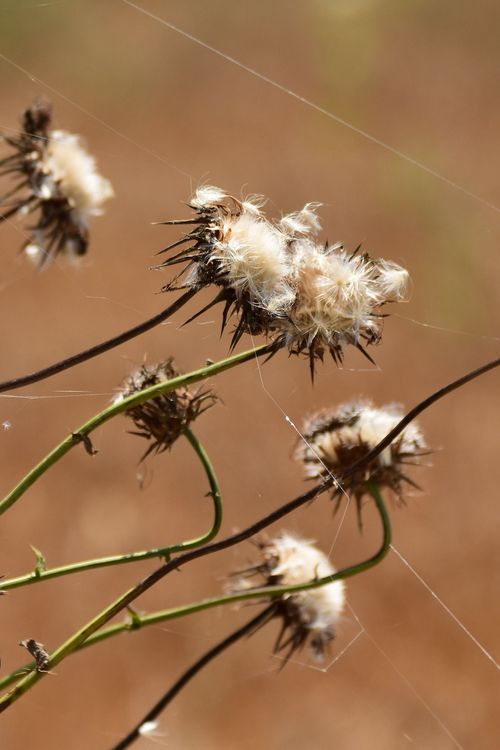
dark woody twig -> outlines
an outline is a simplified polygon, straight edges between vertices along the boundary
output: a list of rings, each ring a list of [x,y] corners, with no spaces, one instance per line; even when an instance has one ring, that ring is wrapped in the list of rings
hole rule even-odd
[[[120,334],[85,350],[35,372],[0,383],[0,393],[16,389],[41,381],[102,354],[150,330],[169,318],[184,306],[195,294],[196,290],[189,290],[161,312],[149,319]]]
[[[250,635],[274,616],[276,605],[272,604],[209,650],[189,668],[184,673],[130,732],[117,744],[113,746],[112,750],[126,750],[141,734],[141,727],[148,722],[154,721],[188,683],[210,662],[218,656],[230,646],[245,636]]]

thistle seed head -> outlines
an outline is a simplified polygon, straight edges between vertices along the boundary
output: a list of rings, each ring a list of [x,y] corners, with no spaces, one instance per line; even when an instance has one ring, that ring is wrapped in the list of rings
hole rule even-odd
[[[311,479],[325,479],[331,474],[336,477],[342,476],[343,472],[354,463],[365,456],[395,427],[404,415],[401,405],[390,404],[378,409],[368,400],[358,400],[341,405],[335,409],[321,411],[309,418],[303,426],[303,438],[296,445],[295,457],[304,463],[306,476]],[[342,487],[355,497],[359,514],[363,497],[368,493],[366,482],[374,482],[381,488],[389,488],[400,502],[404,502],[404,484],[418,487],[406,474],[407,466],[420,464],[422,456],[429,454],[429,450],[422,432],[418,425],[412,421],[382,453],[344,482]],[[343,491],[337,485],[332,490],[339,502]]]
[[[23,114],[21,133],[17,137],[3,136],[4,141],[14,150],[13,154],[0,160],[0,174],[10,174],[21,178],[21,182],[0,198],[0,222],[12,216],[37,213],[38,217],[35,225],[31,227],[31,237],[24,247],[26,255],[40,266],[60,252],[71,258],[83,255],[87,251],[89,218],[101,214],[103,203],[114,195],[110,182],[98,173],[95,160],[83,147],[79,136],[62,131],[50,129],[52,114],[50,104],[39,100]]]
[[[345,346],[350,343],[360,348],[362,342],[377,343],[381,335],[381,318],[374,313],[382,302],[374,280],[376,265],[368,256],[350,255],[340,245],[323,246],[306,239],[296,241],[292,246],[293,256],[292,268],[295,299],[292,308],[281,324],[286,345],[293,353],[308,352],[311,362],[316,358],[322,358],[325,349],[329,351],[336,362],[341,362]]]
[[[238,320],[232,343],[233,347],[245,331],[253,335],[266,334],[273,328],[274,318],[291,306],[294,296],[288,281],[290,267],[286,237],[280,229],[265,218],[262,213],[263,198],[256,196],[241,201],[214,187],[206,186],[198,189],[188,205],[195,211],[195,219],[185,221],[195,227],[179,241],[167,247],[165,252],[180,244],[187,244],[186,248],[164,261],[161,266],[185,264],[184,269],[163,289],[191,288],[200,289],[208,285],[219,286],[219,292],[213,303],[224,301],[223,328],[230,313],[235,313]]]
[[[151,453],[159,453],[171,448],[173,444],[185,429],[202,413],[216,403],[217,397],[209,390],[192,390],[184,385],[172,391],[155,397],[145,402],[126,410],[125,415],[132,419],[136,429],[131,433],[145,438],[151,443],[141,460]],[[133,372],[124,382],[121,389],[115,398],[113,403],[120,403],[124,399],[149,387],[178,377],[180,373],[175,369],[172,357],[164,362],[151,366],[144,365]]]
[[[343,581],[339,580],[306,591],[284,594],[277,601],[276,615],[282,619],[282,626],[275,648],[276,652],[284,651],[287,659],[293,652],[308,643],[315,657],[319,660],[323,659],[329,643],[335,638],[336,628],[345,606],[345,586]],[[289,533],[284,533],[273,539],[259,544],[261,559],[255,566],[239,574],[235,581],[234,588],[238,590],[253,588],[260,585],[260,578],[269,586],[303,584],[334,574],[335,570],[324,553],[319,550],[312,542],[301,539]]]
[[[285,216],[275,223],[266,219],[262,212],[263,198],[254,198],[240,201],[216,187],[206,186],[197,190],[189,205],[195,213],[194,219],[179,222],[193,225],[192,230],[162,253],[184,243],[186,247],[163,262],[162,266],[184,264],[184,269],[163,289],[186,288],[198,289],[214,283],[220,291],[209,306],[224,301],[223,328],[230,313],[236,315],[237,322],[232,344],[236,343],[243,333],[264,334],[274,342],[276,350],[285,345],[292,354],[308,354],[312,372],[316,359],[322,359],[325,351],[329,351],[336,362],[341,363],[346,345],[354,345],[364,353],[363,344],[377,344],[381,337],[383,316],[380,311],[384,304],[405,300],[409,272],[392,262],[372,259],[369,255],[346,251],[340,243],[323,245],[318,242],[316,236],[321,228],[317,214],[319,204],[309,203],[300,211]]]

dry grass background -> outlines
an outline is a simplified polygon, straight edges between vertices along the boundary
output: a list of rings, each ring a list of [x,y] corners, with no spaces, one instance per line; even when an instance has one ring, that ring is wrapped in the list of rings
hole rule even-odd
[[[414,287],[412,302],[387,321],[383,344],[374,351],[378,368],[369,368],[357,352],[349,352],[343,371],[326,363],[312,388],[306,362],[278,356],[259,370],[251,363],[213,382],[224,403],[206,414],[196,428],[215,462],[225,498],[224,533],[242,527],[305,489],[299,468],[289,458],[294,435],[282,412],[298,423],[311,410],[361,394],[409,405],[458,375],[498,355],[499,209],[488,207],[121,2],[19,2],[0,2],[1,129],[16,128],[19,112],[40,93],[52,96],[58,126],[83,134],[117,193],[104,218],[94,221],[91,251],[78,272],[61,263],[38,275],[17,254],[21,226],[1,226],[2,269],[0,278],[1,376],[27,372],[137,323],[167,304],[157,292],[168,276],[148,269],[154,255],[174,234],[149,222],[180,215],[193,187],[206,180],[234,192],[261,192],[270,197],[269,213],[293,210],[312,200],[321,201],[325,236],[397,261],[411,269]],[[327,671],[316,671],[305,653],[280,672],[271,651],[275,627],[237,646],[212,665],[176,701],[159,724],[166,748],[246,749],[404,748],[493,750],[498,744],[498,671],[393,553],[379,568],[348,583],[349,602],[367,631]],[[496,2],[337,0],[250,2],[141,0],[139,4],[500,206],[498,178],[498,57],[500,9]],[[97,458],[77,449],[43,478],[1,521],[0,571],[10,577],[33,567],[30,543],[44,551],[50,565],[175,541],[199,532],[209,522],[203,477],[186,444],[147,462],[144,490],[136,479],[142,445],[127,434],[125,421],[118,418],[95,434]],[[421,419],[430,443],[438,448],[432,469],[417,470],[425,492],[392,513],[395,546],[488,650],[498,649],[498,374],[492,373],[436,406]],[[68,660],[1,718],[1,750],[106,749],[144,713],[182,669],[249,614],[232,609],[220,609],[114,640]],[[132,365],[174,354],[184,371],[226,354],[229,336],[218,339],[219,315],[216,311],[185,328],[178,328],[186,314],[93,362],[0,400],[0,421],[10,420],[11,430],[0,432],[3,488],[7,490],[64,435],[102,407]],[[26,659],[17,641],[31,636],[53,648],[155,564],[92,572],[13,591],[1,599],[0,671],[7,673]],[[138,602],[141,610],[161,608],[219,592],[227,569],[240,567],[253,555],[251,544],[174,574]],[[332,554],[337,567],[361,558],[378,543],[378,521],[368,508],[364,537],[359,537],[351,508]],[[338,524],[325,497],[288,519],[286,526],[330,549]],[[348,612],[332,651],[333,660],[360,629]],[[69,388],[91,394],[59,398]],[[153,747],[152,740],[142,739],[137,748]]]

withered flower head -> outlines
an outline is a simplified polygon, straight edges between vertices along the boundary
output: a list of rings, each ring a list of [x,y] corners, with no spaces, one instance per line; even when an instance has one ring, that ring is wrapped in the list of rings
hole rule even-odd
[[[303,426],[303,439],[298,440],[295,456],[304,463],[306,476],[313,479],[326,479],[330,473],[339,478],[347,468],[368,454],[398,423],[404,415],[401,405],[391,404],[376,409],[370,401],[358,400],[340,406],[335,409],[321,411],[309,418]],[[366,482],[371,481],[392,491],[400,502],[404,502],[403,488],[405,483],[418,487],[406,474],[407,466],[420,464],[420,458],[430,452],[419,426],[412,421],[387,448],[372,461],[343,482],[343,489],[355,497],[360,518],[362,499],[368,492]],[[343,491],[337,485],[332,489],[339,502]]]
[[[31,226],[31,238],[24,246],[25,254],[40,266],[60,252],[69,257],[76,257],[85,254],[88,244],[88,226],[90,216],[102,214],[102,204],[114,195],[111,184],[97,172],[95,160],[82,146],[79,136],[60,130],[51,130],[52,108],[47,102],[38,101],[23,114],[21,133],[15,137],[3,135],[3,139],[15,152],[0,161],[0,175],[12,175],[20,181],[0,198],[0,222],[16,215],[37,215],[36,223]]]
[[[126,411],[125,415],[132,419],[137,430],[131,433],[145,438],[152,442],[142,458],[142,460],[152,452],[158,453],[170,448],[186,428],[202,413],[216,403],[217,397],[209,390],[192,390],[184,385],[172,391],[155,397]],[[174,367],[172,357],[164,362],[151,366],[143,366],[134,371],[124,382],[120,391],[113,402],[120,403],[125,398],[154,385],[170,380],[181,375]]]
[[[329,643],[335,638],[335,630],[345,606],[345,586],[343,581],[339,580],[306,591],[284,594],[278,599],[273,599],[276,603],[276,615],[282,619],[282,627],[275,645],[275,652],[285,651],[286,659],[307,642],[316,658],[320,660],[324,657]],[[285,532],[271,540],[259,543],[261,559],[255,566],[238,574],[233,584],[233,590],[248,590],[262,585],[259,579],[264,579],[264,585],[292,585],[308,583],[324,577],[332,575],[336,572],[326,556],[309,541],[304,540]]]
[[[322,245],[305,238],[296,240],[291,246],[292,258],[292,286],[295,292],[295,300],[287,315],[282,320],[283,338],[290,351],[295,353],[308,352],[312,368],[315,358],[322,359],[325,351],[329,351],[335,362],[341,363],[346,345],[352,344],[367,356],[362,344],[376,344],[381,340],[383,316],[379,311],[384,304],[404,299],[409,273],[395,264],[373,259],[367,254],[350,253],[339,243],[332,245]]]
[[[163,253],[181,244],[188,244],[186,248],[164,261],[161,266],[187,264],[164,289],[190,288],[199,289],[212,284],[221,288],[218,294],[209,306],[224,301],[223,328],[230,312],[235,312],[239,318],[232,342],[233,347],[244,332],[256,335],[271,332],[276,318],[288,310],[295,297],[289,283],[290,261],[286,237],[282,231],[263,216],[261,209],[263,202],[258,196],[241,201],[214,187],[206,186],[198,189],[189,204],[196,214],[193,219],[177,222],[164,222],[192,224],[194,228],[178,241],[164,249]]]
[[[379,311],[386,303],[404,301],[408,282],[408,272],[397,264],[380,259],[376,260],[365,254],[347,252],[341,244],[323,245],[316,240],[321,227],[317,215],[318,204],[309,203],[300,211],[288,215],[275,222],[266,219],[262,212],[263,199],[257,198],[241,201],[214,187],[203,187],[196,192],[189,205],[196,214],[192,219],[164,223],[193,225],[191,231],[163,251],[185,244],[185,248],[163,262],[161,266],[185,264],[183,270],[163,289],[188,288],[198,289],[213,284],[221,288],[216,297],[202,312],[218,302],[224,302],[223,328],[229,313],[236,313],[237,323],[232,342],[233,347],[244,332],[267,335],[279,348],[286,345],[292,354],[308,354],[313,371],[315,359],[322,359],[325,351],[329,351],[336,362],[341,362],[345,345],[352,344],[365,353],[362,344],[375,344],[381,339],[383,314]]]

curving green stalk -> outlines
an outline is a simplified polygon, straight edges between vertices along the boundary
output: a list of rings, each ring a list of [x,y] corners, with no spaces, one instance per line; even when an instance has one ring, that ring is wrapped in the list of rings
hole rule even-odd
[[[180,387],[206,379],[264,354],[269,354],[273,351],[272,346],[267,344],[224,359],[218,362],[145,389],[124,399],[118,403],[112,404],[86,422],[69,435],[60,443],[17,484],[0,502],[0,515],[7,511],[41,476],[73,448],[86,440],[93,431],[114,417],[130,408],[162,394],[167,393]]]
[[[250,635],[258,628],[270,621],[277,613],[278,600],[282,595],[295,591],[302,591],[323,586],[341,578],[348,578],[363,572],[381,562],[387,554],[391,545],[391,528],[388,514],[377,484],[372,482],[366,482],[366,487],[374,499],[382,521],[383,529],[383,539],[379,550],[372,556],[361,563],[348,567],[333,575],[321,578],[304,585],[269,587],[244,592],[244,597],[228,596],[210,600],[210,606],[216,606],[233,601],[248,599],[255,600],[256,595],[270,599],[269,605],[255,617],[214,646],[186,670],[179,678],[125,737],[113,746],[112,750],[127,750],[140,736],[141,728],[145,722],[155,721],[164,709],[169,706],[181,690],[208,664],[230,646],[246,635]],[[178,610],[177,616],[189,614],[184,607]],[[94,643],[99,635],[105,635],[106,631],[94,635]],[[89,645],[89,640],[83,646]],[[203,608],[207,608],[205,601]]]
[[[221,495],[216,475],[210,460],[203,446],[189,428],[185,428],[183,433],[194,449],[202,464],[209,482],[210,488],[209,493],[213,500],[214,508],[214,516],[213,523],[209,531],[197,538],[169,546],[124,554],[92,559],[53,568],[42,570],[37,568],[29,573],[0,582],[1,591],[5,591],[55,578],[89,570],[124,564],[154,558],[164,558],[168,560],[172,554],[189,550],[207,543],[213,539],[220,530],[222,519],[222,506]]]
[[[375,566],[383,560],[389,551],[391,543],[391,528],[389,516],[377,485],[373,483],[366,483],[375,502],[381,518],[383,530],[383,537],[381,545],[377,552],[366,560],[343,569],[334,574],[317,579],[308,583],[285,586],[269,586],[211,598],[178,607],[143,615],[133,612],[131,618],[128,622],[119,623],[94,633],[83,639],[79,637],[89,626],[80,631],[50,656],[50,669],[73,651],[82,649],[119,634],[162,622],[187,616],[202,611],[234,602],[253,601],[260,598],[275,599],[287,593],[309,590],[343,579],[355,576]],[[45,673],[35,671],[36,664],[32,663],[0,680],[0,689],[9,686],[26,670],[30,670],[28,674],[20,680],[13,690],[0,698],[0,712],[4,710],[35,684]]]
[[[223,539],[184,553],[163,565],[121,596],[65,642],[50,656],[49,665],[54,666],[78,648],[105,624],[142,594],[171,572],[196,559],[228,548],[254,535],[299,507],[312,500],[331,486],[334,480],[330,478],[319,485],[274,511],[243,530]],[[500,357],[462,376],[434,392],[415,405],[400,421],[368,454],[352,464],[335,481],[341,483],[375,458],[393,441],[412,420],[442,398],[500,365]],[[178,386],[182,383],[193,382],[214,373],[212,368],[226,369],[250,358],[272,350],[272,346],[258,348],[195,372],[149,389],[125,400],[120,405],[123,409]],[[6,709],[37,682],[45,673],[32,670],[8,693],[0,699],[0,712]],[[375,565],[387,553],[385,542],[378,554],[354,570],[341,572],[345,578]],[[107,421],[108,409],[89,422],[93,430],[95,420]],[[390,543],[390,527],[384,532],[388,547]],[[261,591],[260,597],[273,593],[271,587]],[[381,510],[380,500],[374,494],[377,507]],[[337,574],[325,582],[330,582],[341,576]],[[310,588],[319,582],[312,582],[311,586],[303,586],[299,588]],[[387,515],[383,507],[384,524]],[[207,608],[211,605],[205,605],[197,609]]]

